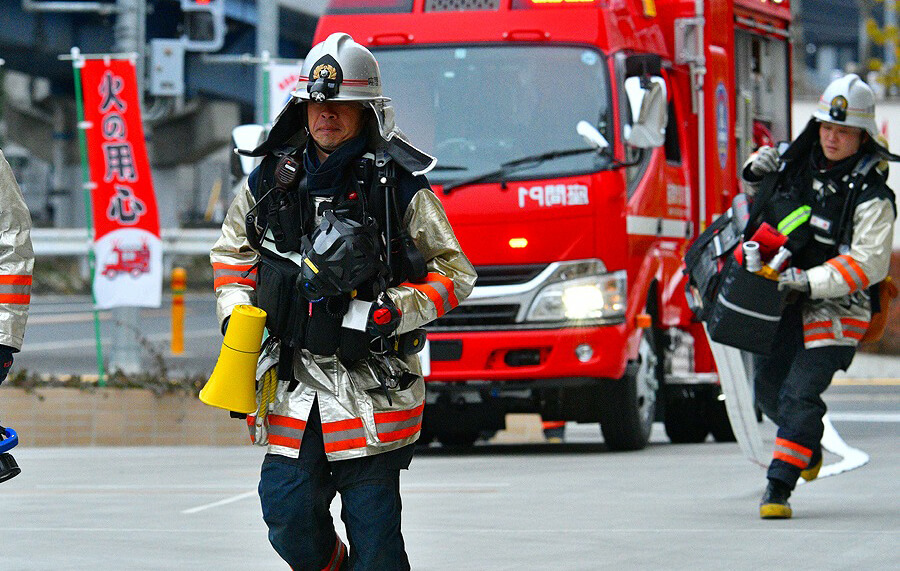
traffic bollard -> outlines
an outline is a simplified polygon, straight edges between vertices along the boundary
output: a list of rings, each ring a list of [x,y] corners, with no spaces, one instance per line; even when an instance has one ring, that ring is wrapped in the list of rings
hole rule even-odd
[[[171,353],[175,355],[183,354],[184,350],[184,294],[186,287],[186,270],[183,268],[174,268],[172,272],[171,282],[172,292],[172,323],[171,346]]]

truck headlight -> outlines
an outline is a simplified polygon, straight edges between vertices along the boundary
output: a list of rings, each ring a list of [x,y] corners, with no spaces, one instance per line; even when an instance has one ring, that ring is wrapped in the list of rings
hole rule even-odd
[[[600,319],[625,318],[627,282],[625,270],[616,272],[579,278],[553,283],[543,288],[534,299],[526,317],[526,321],[578,321]]]

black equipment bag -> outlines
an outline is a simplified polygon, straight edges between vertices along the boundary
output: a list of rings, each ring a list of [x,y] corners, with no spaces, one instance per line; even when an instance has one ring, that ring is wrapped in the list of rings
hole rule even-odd
[[[717,294],[721,286],[729,260],[734,260],[732,253],[739,244],[753,234],[758,227],[758,221],[764,206],[774,193],[779,173],[770,173],[762,179],[758,194],[750,209],[747,205],[746,196],[742,194],[736,196],[730,208],[710,225],[691,245],[685,255],[685,273],[688,277],[686,285],[686,297],[690,308],[700,321],[708,321],[717,302]]]
[[[717,342],[751,352],[766,355],[771,353],[775,336],[786,302],[788,292],[778,290],[778,281],[759,276],[747,270],[730,255],[721,274],[720,282],[714,303],[708,312],[707,329],[711,338]]]
[[[304,339],[309,314],[307,301],[300,294],[297,282],[301,267],[289,259],[262,253],[259,264],[258,287],[257,297],[259,306],[267,313],[266,326],[271,336],[275,337],[291,347],[298,346]]]

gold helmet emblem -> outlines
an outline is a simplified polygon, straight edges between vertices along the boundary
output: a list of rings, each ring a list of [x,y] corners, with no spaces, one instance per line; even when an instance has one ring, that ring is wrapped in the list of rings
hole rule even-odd
[[[322,79],[337,80],[337,71],[334,66],[327,64],[321,64],[315,68],[311,76],[311,79]]]
[[[842,95],[838,95],[833,98],[830,103],[830,107],[829,116],[836,121],[846,121],[848,102],[846,98]]]

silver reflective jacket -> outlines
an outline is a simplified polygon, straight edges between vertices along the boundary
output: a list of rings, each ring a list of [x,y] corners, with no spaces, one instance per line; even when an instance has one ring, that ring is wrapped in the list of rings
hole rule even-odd
[[[34,257],[30,235],[31,225],[31,218],[9,164],[0,150],[0,343],[18,350],[22,347],[29,307]]]
[[[267,444],[269,453],[297,457],[308,417],[314,402],[318,400],[326,454],[331,461],[372,455],[396,449],[417,441],[421,427],[425,388],[418,357],[414,354],[405,360],[393,359],[391,366],[417,374],[419,378],[404,390],[390,390],[390,400],[380,387],[378,363],[373,359],[364,359],[347,367],[335,357],[314,355],[305,350],[294,352],[294,374],[300,385],[290,393],[285,381],[278,382],[264,418],[248,417],[252,439],[258,444]],[[414,196],[406,211],[403,223],[427,263],[428,275],[425,283],[405,283],[387,290],[387,294],[403,314],[397,334],[412,330],[432,321],[457,305],[471,293],[476,277],[474,268],[462,251],[440,202],[430,188],[422,188]],[[217,317],[222,324],[235,305],[256,303],[256,276],[254,268],[260,254],[250,246],[246,236],[245,217],[255,202],[247,184],[233,201],[222,227],[222,234],[211,251],[217,301]],[[258,379],[262,379],[278,361],[278,346],[273,344],[259,359]]]

